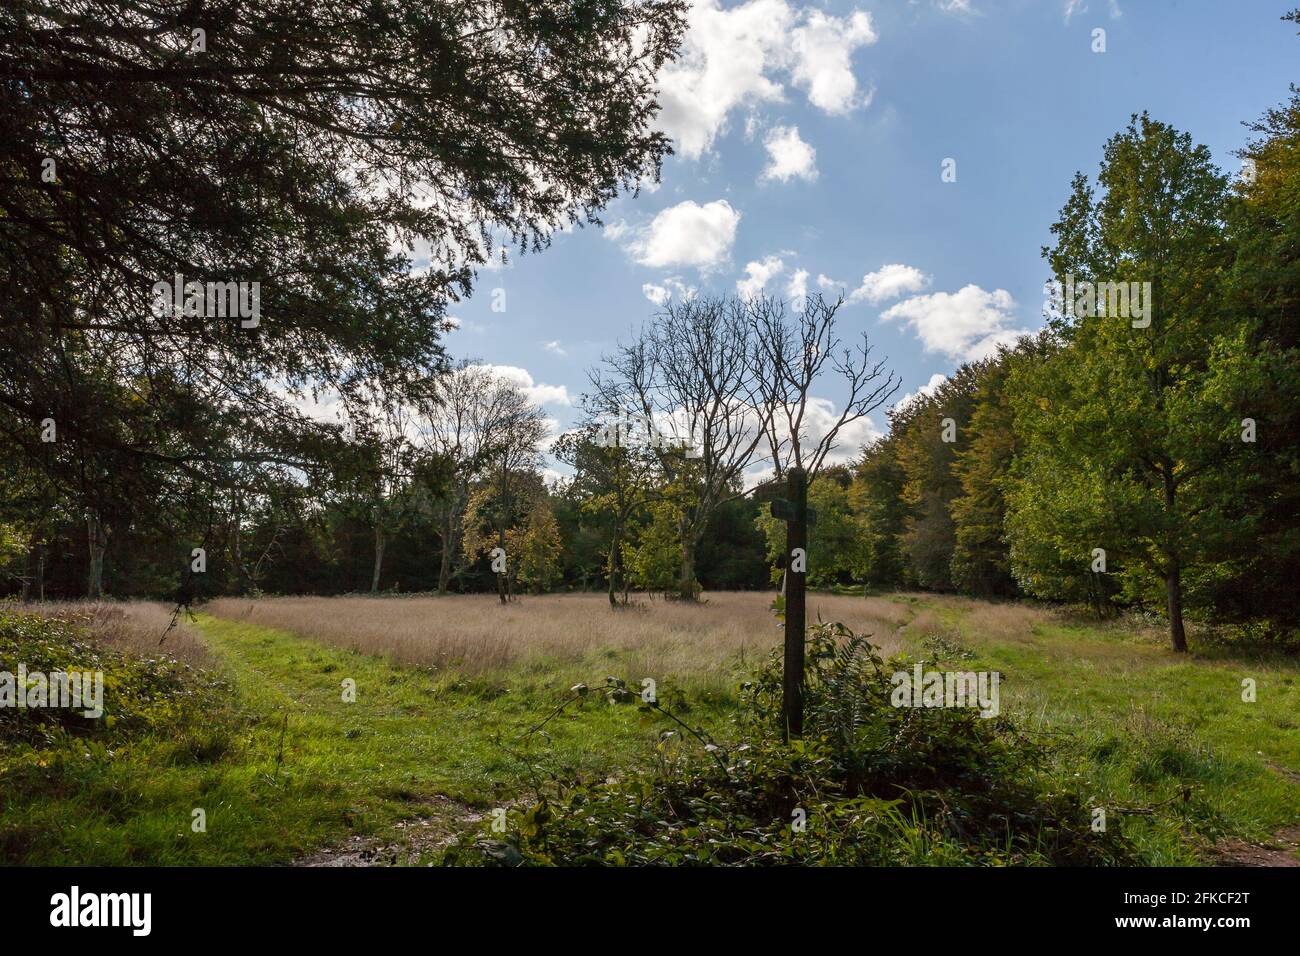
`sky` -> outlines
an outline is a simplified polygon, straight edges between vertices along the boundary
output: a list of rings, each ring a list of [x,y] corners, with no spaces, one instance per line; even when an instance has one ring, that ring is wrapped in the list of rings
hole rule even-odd
[[[1104,143],[1142,109],[1207,145],[1220,169],[1237,175],[1248,122],[1286,98],[1300,49],[1295,26],[1278,20],[1297,0],[894,0],[869,3],[699,0],[693,4],[683,57],[660,75],[660,127],[675,143],[659,185],[615,200],[601,215],[605,225],[558,233],[549,248],[479,273],[474,296],[450,310],[460,326],[444,340],[451,355],[495,366],[527,388],[561,430],[574,421],[589,369],[669,300],[696,292],[846,295],[839,331],[849,341],[863,332],[902,380],[899,398],[933,385],[964,361],[985,356],[1000,342],[1041,327],[1047,266],[1040,254],[1077,170],[1095,177]],[[883,408],[842,434],[841,461],[888,426]],[[833,380],[814,392],[833,405],[839,398]]]

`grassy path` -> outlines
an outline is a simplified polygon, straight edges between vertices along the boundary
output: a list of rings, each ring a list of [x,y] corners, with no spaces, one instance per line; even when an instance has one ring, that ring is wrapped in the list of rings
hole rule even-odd
[[[594,685],[628,661],[598,651],[582,661],[529,660],[477,678],[405,665],[232,618],[203,615],[197,624],[229,688],[165,731],[116,739],[82,740],[12,760],[0,802],[0,860],[94,865],[291,863],[326,846],[409,844],[427,849],[490,809],[515,801],[546,773],[605,775],[647,753],[658,728],[644,724],[635,707],[607,705],[599,696],[550,720],[527,748],[519,739],[554,709],[577,679]],[[1055,743],[1048,772],[1085,791],[1138,841],[1147,863],[1181,865],[1210,861],[1229,844],[1260,849],[1300,823],[1300,661],[1279,655],[1251,656],[1210,649],[1177,658],[1157,635],[1077,621],[1032,608],[933,596],[898,595],[876,600],[878,632],[910,653],[950,669],[1000,671],[1003,710]],[[688,696],[698,704],[702,688],[719,702],[695,711],[691,721],[718,724],[735,701],[717,687],[721,663]],[[1284,846],[1255,853],[1264,863],[1292,857]],[[1255,701],[1241,699],[1246,680],[1254,681]],[[196,809],[207,819],[203,833],[191,825]],[[344,681],[355,687],[355,700],[345,699]]]
[[[5,859],[28,862],[113,865],[144,863],[168,865],[289,863],[320,847],[374,834],[391,843],[394,834],[409,832],[427,844],[463,825],[478,811],[516,799],[535,772],[564,768],[601,774],[654,739],[633,708],[594,704],[560,714],[526,754],[518,740],[564,692],[541,681],[521,681],[512,687],[466,681],[319,644],[290,634],[204,615],[197,622],[231,688],[219,705],[204,712],[182,732],[141,736],[110,748],[88,745],[83,760],[32,761],[21,792],[0,796],[0,851]],[[344,701],[344,680],[355,682],[355,702]],[[206,831],[195,832],[195,810],[204,812]]]

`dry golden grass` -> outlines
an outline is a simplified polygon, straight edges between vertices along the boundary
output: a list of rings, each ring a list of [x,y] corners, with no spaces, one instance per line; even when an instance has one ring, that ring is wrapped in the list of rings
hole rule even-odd
[[[338,647],[387,656],[403,662],[479,673],[536,660],[580,661],[612,651],[624,666],[640,673],[708,678],[741,662],[753,663],[779,644],[782,632],[770,608],[772,594],[752,592],[707,593],[699,606],[642,598],[638,606],[612,610],[603,594],[530,595],[504,607],[493,594],[402,597],[277,597],[254,600],[229,598],[213,601],[206,609],[218,616],[288,631]],[[900,647],[896,632],[912,613],[889,600],[815,594],[808,598],[808,620],[839,620],[892,653]]]
[[[1062,623],[1063,619],[1058,610],[1008,602],[996,603],[961,596],[928,594],[914,594],[905,596],[921,601],[925,605],[907,625],[906,632],[909,637],[922,637],[954,630],[943,622],[955,613],[961,616],[961,632],[965,636],[984,641],[1010,641],[1029,644],[1035,640],[1034,629],[1041,626]]]
[[[43,602],[21,605],[20,609],[51,617],[73,621],[86,626],[91,637],[102,644],[132,655],[154,657],[165,655],[179,659],[193,666],[203,666],[212,664],[212,657],[202,637],[181,617],[169,632],[174,605],[141,600],[124,602],[101,601]]]

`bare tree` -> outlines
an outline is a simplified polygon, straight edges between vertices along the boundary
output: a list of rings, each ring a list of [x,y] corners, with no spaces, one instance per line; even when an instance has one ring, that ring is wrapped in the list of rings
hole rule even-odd
[[[746,300],[745,307],[752,345],[753,378],[764,408],[768,409],[766,436],[776,477],[781,478],[790,467],[803,469],[809,482],[820,470],[828,454],[837,447],[836,440],[842,429],[882,406],[900,388],[901,380],[885,368],[886,360],[871,362],[871,349],[866,332],[854,346],[843,346],[835,330],[836,316],[844,301],[842,296],[830,303],[817,294],[804,298],[802,310],[790,314],[786,301],[761,295]],[[812,389],[828,370],[849,390],[842,409],[817,437],[810,429],[809,404]]]
[[[697,546],[713,513],[722,503],[745,494],[740,481],[768,429],[771,413],[758,382],[763,376],[751,341],[752,329],[743,303],[727,298],[694,297],[669,305],[652,324],[644,325],[635,339],[604,358],[607,374],[593,373],[591,382],[601,402],[612,409],[630,408],[656,427],[681,438],[656,443],[655,451],[666,484],[685,491],[679,531],[681,558],[678,596],[686,601],[696,598],[695,559]]]

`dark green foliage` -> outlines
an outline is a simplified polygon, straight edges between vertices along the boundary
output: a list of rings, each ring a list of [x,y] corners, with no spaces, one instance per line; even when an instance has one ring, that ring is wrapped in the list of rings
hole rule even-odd
[[[99,548],[142,526],[201,528],[204,507],[230,488],[254,496],[257,471],[327,482],[350,436],[301,413],[285,389],[332,389],[350,410],[430,400],[447,365],[441,341],[448,305],[473,291],[474,271],[508,247],[537,252],[560,227],[594,222],[609,199],[657,176],[670,142],[655,129],[655,71],[675,52],[684,24],[684,5],[675,0],[503,3],[326,2],[207,0],[202,4],[19,0],[0,6],[0,282],[7,291],[0,305],[0,430],[13,496],[64,506],[77,522],[92,514]],[[259,284],[260,317],[154,313],[154,284],[180,282]],[[57,442],[40,440],[46,418],[57,423]],[[99,594],[93,569],[85,590]]]

